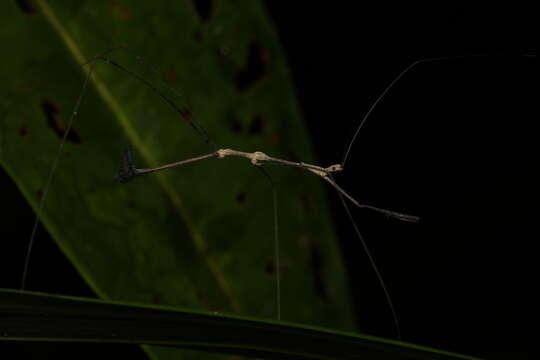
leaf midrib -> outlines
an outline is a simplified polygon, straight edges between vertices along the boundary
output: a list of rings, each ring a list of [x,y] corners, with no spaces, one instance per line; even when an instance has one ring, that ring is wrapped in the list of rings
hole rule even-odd
[[[240,312],[240,306],[233,294],[228,281],[216,262],[207,250],[208,248],[206,241],[196,227],[186,207],[182,201],[179,195],[168,180],[168,176],[164,173],[155,173],[159,184],[167,194],[171,202],[186,225],[190,238],[193,242],[198,253],[204,260],[211,272],[223,293],[228,300],[234,312]],[[144,160],[152,167],[158,166],[157,162],[143,142],[132,125],[129,119],[107,87],[94,72],[90,76],[90,80],[101,98],[111,111],[124,130],[134,147],[138,149]],[[83,55],[76,43],[67,30],[56,16],[53,10],[42,0],[37,1],[38,6],[48,22],[58,34],[78,64],[83,64],[88,61]],[[91,68],[80,67],[84,74],[87,75]],[[93,289],[102,297],[109,297],[97,289]],[[92,280],[91,284],[95,284]]]

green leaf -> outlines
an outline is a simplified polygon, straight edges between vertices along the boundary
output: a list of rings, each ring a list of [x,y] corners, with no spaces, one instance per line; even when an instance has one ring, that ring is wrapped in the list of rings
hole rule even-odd
[[[369,336],[308,326],[207,312],[182,310],[161,306],[152,306],[61,296],[54,296],[36,293],[20,292],[0,289],[0,340],[19,341],[57,341],[132,343],[182,347],[192,349],[271,359],[396,359],[477,359],[472,357],[432,349],[416,345]]]
[[[215,159],[142,177],[122,186],[113,180],[126,145],[132,145],[136,163],[141,167],[150,167],[203,154],[210,151],[198,134],[153,91],[110,65],[98,63],[59,161],[40,220],[92,289],[102,298],[212,310],[266,318],[276,317],[272,193],[268,181],[249,162],[238,159]],[[194,116],[220,146],[246,151],[262,151],[275,157],[315,163],[305,128],[301,120],[282,50],[260,2],[213,2],[209,13],[203,13],[191,2],[146,2],[128,3],[101,1],[52,2],[34,1],[34,12],[23,12],[14,1],[0,3],[0,39],[11,50],[0,69],[2,85],[0,100],[0,162],[35,210],[39,205],[47,178],[88,69],[79,65],[115,45],[126,43],[167,75],[168,81],[182,89],[183,95],[178,96],[161,84],[160,88],[183,108],[189,103]],[[298,170],[278,167],[269,169],[278,187],[282,267],[282,318],[287,321],[348,330],[353,327],[345,274],[320,179]],[[117,62],[159,84],[154,74],[125,52],[118,51],[109,55]],[[47,270],[34,268],[31,261],[29,273]]]

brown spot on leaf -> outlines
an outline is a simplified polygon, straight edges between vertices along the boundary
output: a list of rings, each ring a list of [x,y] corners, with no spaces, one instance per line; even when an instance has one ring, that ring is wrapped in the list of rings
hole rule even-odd
[[[23,124],[19,130],[19,132],[20,136],[24,136],[28,135],[29,131],[27,125],[25,124]]]
[[[180,113],[180,114],[184,120],[191,124],[192,121],[192,116],[193,116],[191,107],[189,106],[185,106],[179,109]]]
[[[172,82],[176,80],[177,78],[177,72],[175,67],[171,66],[166,73],[167,79],[168,81]]]
[[[198,42],[202,42],[204,37],[203,36],[203,32],[200,30],[196,30],[193,35],[194,39]]]
[[[41,200],[43,196],[43,190],[44,189],[40,188],[36,191],[36,195],[39,201],[40,200]]]
[[[121,20],[129,20],[131,16],[129,10],[125,7],[118,1],[114,0],[113,0],[109,2],[109,14],[111,15],[116,14],[119,18]]]

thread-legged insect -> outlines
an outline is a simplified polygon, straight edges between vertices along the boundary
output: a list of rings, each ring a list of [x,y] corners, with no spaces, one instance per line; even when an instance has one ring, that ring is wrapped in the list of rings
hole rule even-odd
[[[121,182],[126,182],[135,176],[213,158],[223,158],[227,156],[232,156],[248,158],[252,164],[257,166],[268,165],[279,165],[307,170],[328,182],[338,193],[357,234],[367,254],[380,282],[393,315],[398,337],[401,338],[397,317],[389,293],[370,253],[359,231],[347,206],[346,200],[360,208],[366,208],[403,221],[415,222],[419,221],[417,217],[379,208],[371,205],[361,204],[339,186],[335,181],[331,173],[343,170],[343,165],[338,164],[327,167],[322,167],[302,162],[296,162],[272,157],[260,152],[249,153],[228,149],[218,149],[208,154],[170,164],[148,169],[138,169],[134,167],[131,151],[125,153],[122,165],[116,179]],[[62,139],[59,151],[60,154],[67,137],[73,120],[78,114],[82,98],[85,92],[92,74],[93,67],[97,61],[104,61],[113,65],[124,72],[136,78],[155,92],[164,100],[173,107],[175,111],[187,121],[195,131],[205,139],[206,143],[215,149],[215,145],[202,126],[193,120],[187,110],[179,108],[172,99],[168,97],[154,85],[137,74],[132,72],[116,62],[105,56],[114,49],[102,55],[96,57],[89,63],[90,69],[76,104],[69,124]],[[280,260],[277,224],[278,215],[276,195],[272,179],[265,170],[265,174],[271,182],[273,189],[274,234],[277,308],[277,318],[281,318]],[[348,147],[343,160],[344,165],[353,143],[359,131],[369,116],[371,111],[385,94],[401,76],[400,75],[379,98],[361,121]],[[46,197],[56,166],[56,161],[52,169],[44,191]],[[37,220],[33,229],[29,251],[30,253],[37,225]],[[28,266],[29,255],[27,258],[23,278],[23,288]],[[44,202],[41,202],[39,213]],[[136,56],[141,61],[140,56]],[[408,68],[403,73],[408,72]]]

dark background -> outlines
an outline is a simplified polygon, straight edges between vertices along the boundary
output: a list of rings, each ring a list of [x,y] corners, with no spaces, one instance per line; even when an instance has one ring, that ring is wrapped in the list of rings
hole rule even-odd
[[[268,1],[267,5],[286,51],[304,116],[314,140],[317,157],[324,166],[340,162],[348,142],[362,118],[387,85],[408,66],[421,59],[455,56],[463,57],[423,63],[411,68],[374,110],[354,145],[345,170],[336,180],[362,202],[421,216],[420,224],[403,223],[366,211],[352,210],[390,292],[398,315],[404,340],[416,343],[488,358],[533,358],[536,305],[533,296],[535,276],[536,211],[533,207],[533,186],[537,184],[534,172],[537,163],[536,126],[538,115],[532,101],[538,99],[536,60],[533,56],[533,9],[470,5],[376,7],[343,2],[339,6],[313,2],[306,3]],[[396,336],[392,318],[382,291],[336,195],[330,188],[328,192],[347,263],[360,331],[388,337]],[[33,259],[35,268],[48,269],[43,277],[33,272],[28,285],[31,289],[87,296],[93,296],[52,241],[46,241],[46,233],[42,229],[34,252],[41,255]],[[1,180],[5,203],[14,205],[4,217],[2,238],[21,236],[18,229],[30,229],[34,217],[9,179],[3,175]],[[50,344],[40,346],[36,352],[42,356],[60,356],[58,348]],[[114,346],[132,358],[142,354],[138,347]],[[13,264],[22,264],[22,260],[13,258],[13,263],[3,262],[2,271],[13,273]],[[90,359],[99,354],[100,346],[92,345],[87,354]],[[15,276],[5,287],[18,287],[19,277]]]
[[[375,100],[398,74],[417,60],[453,56],[463,57],[424,63],[412,68],[377,106],[357,139],[343,174],[336,180],[362,202],[421,216],[420,224],[404,224],[364,211],[355,211],[355,216],[389,289],[400,321],[404,340],[489,358],[531,358],[537,305],[533,298],[536,269],[535,243],[538,238],[535,206],[537,154],[538,88],[535,80],[537,68],[533,50],[533,9],[503,6],[459,5],[413,6],[408,3],[396,7],[360,5],[329,7],[327,3],[310,2],[309,7],[284,5],[268,2],[289,59],[303,111],[315,140],[317,156],[324,165],[339,162],[354,131]],[[365,332],[394,337],[391,315],[377,280],[336,195],[329,194],[348,266],[360,329]]]

